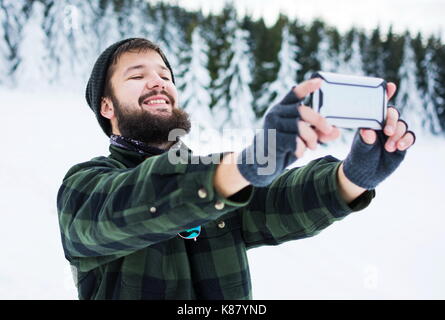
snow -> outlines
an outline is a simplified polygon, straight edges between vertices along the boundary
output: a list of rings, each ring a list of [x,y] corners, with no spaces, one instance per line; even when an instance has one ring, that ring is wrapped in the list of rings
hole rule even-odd
[[[443,272],[445,265],[445,257],[441,254],[445,236],[441,227],[444,221],[445,204],[442,200],[445,156],[444,139],[421,136],[407,154],[405,160],[394,174],[377,187],[375,200],[365,210],[351,214],[343,220],[335,223],[314,237],[287,243],[278,247],[259,248],[249,253],[255,299],[443,299],[445,295],[444,287],[445,279]],[[330,153],[340,159],[345,157],[349,149],[349,144],[345,144],[307,154],[300,166],[314,158]],[[273,277],[265,276],[274,269]]]
[[[68,299],[77,298],[71,277],[69,266],[64,258],[59,234],[55,199],[59,185],[68,168],[76,163],[87,160],[98,154],[106,154],[107,139],[96,124],[93,114],[83,100],[82,92],[36,91],[32,87],[25,91],[0,91],[1,102],[0,115],[2,122],[2,128],[6,134],[3,146],[4,153],[0,167],[0,206],[2,214],[2,222],[0,227],[2,255],[2,262],[0,268],[0,299]]]
[[[445,205],[442,199],[445,156],[444,139],[419,136],[417,142],[397,171],[377,189],[377,196],[368,208],[335,223],[315,237],[290,242],[277,247],[264,247],[248,251],[255,299],[445,299],[445,258],[442,252],[445,235],[442,229],[445,222]],[[108,153],[108,140],[101,130],[83,97],[83,90],[6,90],[0,87],[2,128],[7,137],[3,141],[4,156],[0,158],[0,209],[2,216],[0,227],[0,240],[2,251],[2,262],[0,266],[0,299],[77,299],[77,294],[71,276],[68,262],[64,259],[57,220],[56,195],[63,177],[71,165]],[[328,154],[341,158],[346,156],[349,144],[334,143],[329,149],[320,147],[315,151],[309,153],[295,165],[302,165],[312,159]],[[196,148],[210,148],[195,142]]]

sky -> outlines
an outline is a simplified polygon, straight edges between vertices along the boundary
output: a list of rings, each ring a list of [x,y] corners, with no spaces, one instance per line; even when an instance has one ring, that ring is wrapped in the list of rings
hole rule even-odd
[[[445,12],[445,0],[375,0],[371,1],[355,0],[313,0],[309,1],[297,0],[237,0],[233,2],[241,15],[247,12],[256,18],[262,16],[269,25],[273,24],[280,12],[284,13],[291,18],[296,18],[303,22],[309,22],[318,17],[321,18],[329,24],[336,27],[342,32],[349,29],[353,25],[370,31],[378,25],[385,31],[392,25],[395,32],[401,33],[408,29],[414,33],[421,32],[427,35],[444,35],[445,25],[443,17]],[[186,8],[195,10],[201,7],[204,13],[217,12],[224,6],[225,1],[191,0],[160,0],[169,3],[176,3]]]

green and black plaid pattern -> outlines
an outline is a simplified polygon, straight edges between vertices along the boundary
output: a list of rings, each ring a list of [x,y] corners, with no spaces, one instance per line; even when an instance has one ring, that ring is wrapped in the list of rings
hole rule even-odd
[[[260,188],[247,187],[230,198],[221,197],[213,187],[213,177],[217,164],[171,164],[168,160],[167,153],[147,158],[136,153],[110,145],[110,156],[94,158],[90,161],[76,165],[70,169],[64,178],[57,197],[57,204],[62,242],[66,257],[77,272],[77,285],[80,299],[252,299],[252,290],[246,251],[250,248],[266,245],[275,245],[291,240],[313,236],[329,225],[352,212],[365,208],[374,196],[374,191],[368,191],[350,208],[340,197],[337,190],[336,172],[341,162],[331,156],[314,160],[304,167],[287,170],[269,186]],[[196,242],[183,239],[176,234],[197,225],[202,225],[202,231]]]

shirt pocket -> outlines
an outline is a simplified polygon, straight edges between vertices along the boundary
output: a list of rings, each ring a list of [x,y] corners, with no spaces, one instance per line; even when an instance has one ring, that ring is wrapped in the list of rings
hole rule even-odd
[[[172,288],[176,286],[176,279],[167,279],[166,273],[171,273],[169,269],[174,268],[174,264],[168,263],[168,255],[166,254],[167,246],[163,243],[159,243],[143,249],[130,255],[125,257],[121,269],[121,299],[165,299],[166,295]]]
[[[238,212],[233,212],[235,213],[230,213],[223,216],[216,220],[210,222],[202,226],[201,234],[199,236],[200,238],[205,239],[210,239],[221,238],[220,242],[224,236],[230,235],[236,233],[241,233],[241,220]]]
[[[222,216],[222,217],[203,226],[200,236],[197,239],[197,245],[200,246],[199,253],[196,257],[194,263],[199,271],[198,283],[194,283],[196,287],[199,287],[198,296],[217,298],[221,299],[221,297],[213,296],[213,292],[221,292],[225,298],[239,298],[238,295],[228,294],[236,288],[239,288],[243,293],[243,295],[247,295],[250,287],[250,276],[246,252],[246,247],[242,236],[239,212],[235,212]],[[217,284],[217,288],[213,287]]]

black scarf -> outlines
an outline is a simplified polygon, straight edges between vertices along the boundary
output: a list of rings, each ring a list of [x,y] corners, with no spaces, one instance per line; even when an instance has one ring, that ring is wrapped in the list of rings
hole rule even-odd
[[[169,150],[166,150],[151,146],[143,142],[133,139],[117,135],[112,134],[110,137],[110,144],[120,147],[127,150],[134,151],[146,156],[155,155],[159,155]]]

